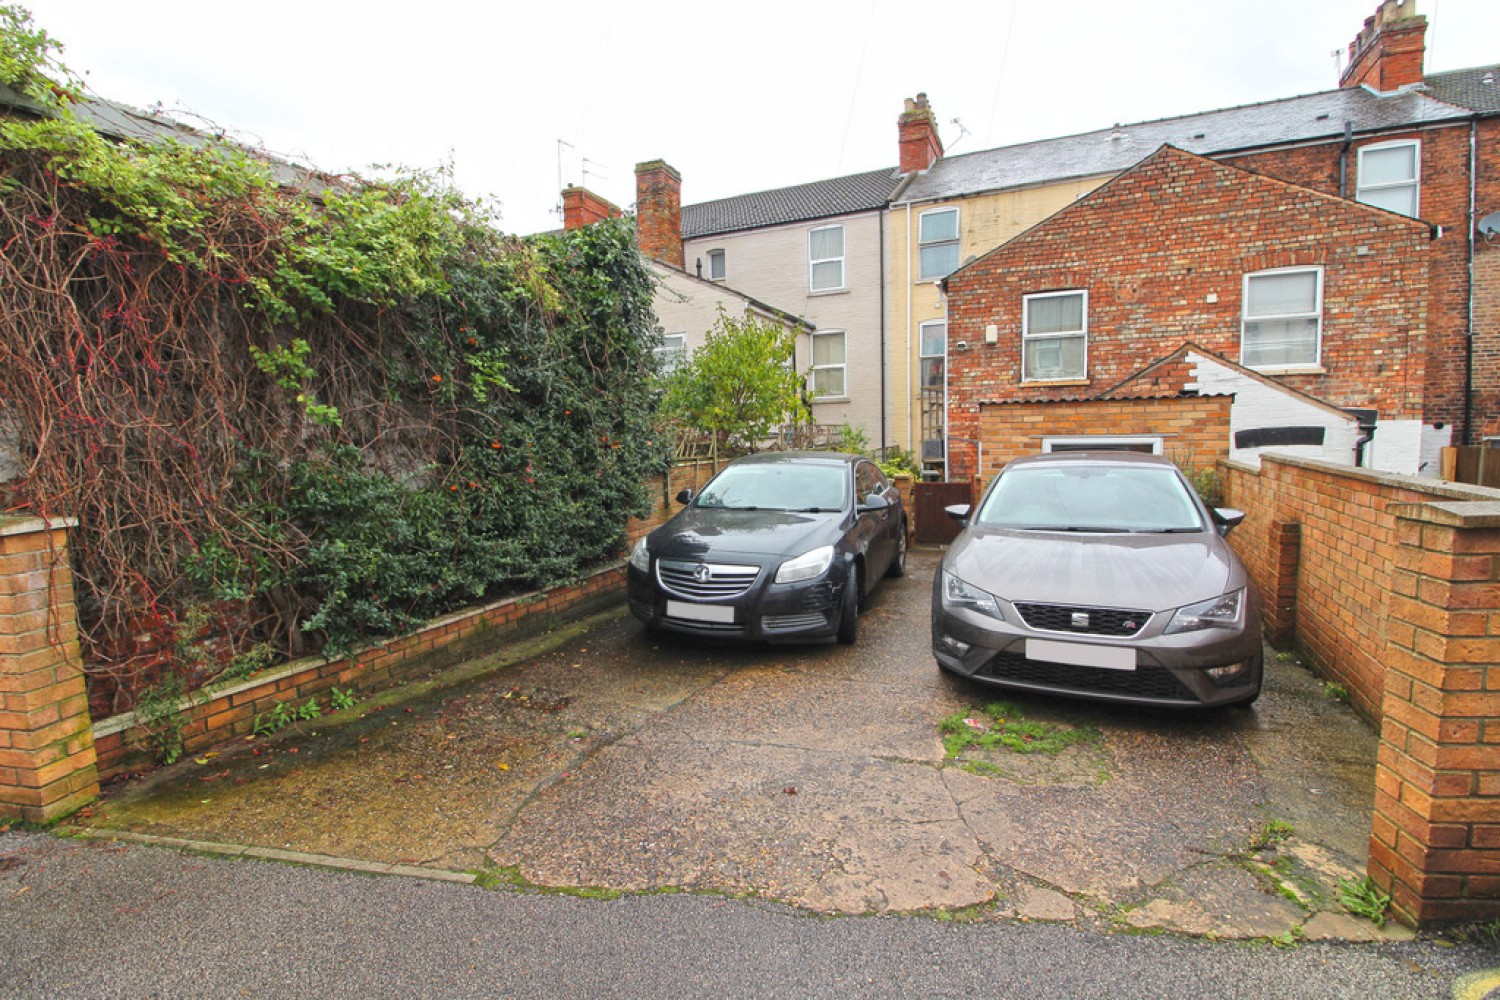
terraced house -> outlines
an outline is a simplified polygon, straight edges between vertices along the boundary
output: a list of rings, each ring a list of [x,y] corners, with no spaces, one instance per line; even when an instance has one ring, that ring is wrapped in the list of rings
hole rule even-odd
[[[1151,394],[1231,394],[1236,399],[1223,451],[1250,458],[1265,446],[1398,472],[1436,474],[1439,448],[1500,433],[1496,260],[1481,222],[1500,205],[1495,169],[1500,163],[1500,87],[1495,66],[1423,77],[1425,21],[1412,1],[1386,0],[1352,43],[1339,89],[1271,102],[1125,126],[938,160],[897,189],[888,213],[895,320],[904,326],[889,339],[909,383],[894,394],[908,412],[896,420],[934,466],[955,477],[979,471],[979,456],[1094,444],[1173,450],[1172,433],[1120,433],[1120,420],[1091,421],[1054,407],[1042,424],[1057,422],[1056,432],[981,443],[979,409],[986,405],[1101,402],[1141,388],[1132,377],[1194,341],[1202,364],[1171,386],[1157,384]],[[1384,232],[1398,218],[1421,220],[1430,238],[1391,255],[1364,284],[1397,293],[1403,308],[1374,328],[1364,298],[1335,282],[1334,247],[1297,246],[1300,234],[1226,225],[1212,243],[1169,246],[1171,225],[1201,208],[1173,189],[1137,190],[1132,201],[1093,201],[1093,230],[1076,230],[1058,246],[1071,206],[1166,147],[1223,163],[1242,186],[1266,176],[1344,202],[1367,205],[1369,232]],[[1066,274],[1042,266],[1022,278],[1013,271],[1036,263],[1021,250],[959,271],[941,288],[942,271],[1023,238],[1075,263]],[[1208,288],[1188,276],[1221,269],[1226,255],[1243,265]],[[1344,244],[1367,261],[1379,240],[1351,230]],[[938,259],[931,249],[939,236],[957,245]],[[1112,311],[1126,289],[1134,296],[1131,310]],[[963,378],[936,378],[939,367],[963,370]],[[1011,424],[999,419],[985,423],[995,435]]]
[[[810,384],[818,422],[860,426],[874,444],[912,449],[933,478],[961,478],[979,469],[981,404],[1087,402],[1143,391],[1139,373],[1153,371],[1150,396],[1224,394],[1235,400],[1220,437],[1223,453],[1252,458],[1267,447],[1391,471],[1436,475],[1441,447],[1500,437],[1500,214],[1500,65],[1424,75],[1426,21],[1411,0],[1384,0],[1352,41],[1338,86],[1327,91],[947,157],[926,94],[909,100],[897,120],[898,164],[892,167],[683,207],[670,184],[665,198],[638,206],[642,225],[681,250],[685,269],[797,313],[812,324]],[[1332,283],[1329,246],[1318,252],[1251,243],[1228,229],[1214,247],[1183,247],[1166,271],[1140,271],[1149,255],[1104,223],[1065,250],[1094,269],[1011,287],[988,314],[971,303],[1000,287],[958,270],[1051,220],[1166,147],[1231,168],[1238,184],[1261,176],[1358,206],[1375,231],[1418,219],[1429,238],[1389,257],[1378,281],[1401,297],[1400,325],[1374,329],[1347,321],[1365,306]],[[1110,429],[1052,409],[1043,421],[1066,418],[1067,431],[1016,442],[988,442],[989,454],[1109,443]],[[1172,275],[1223,263],[1191,259],[1223,249],[1251,269],[1223,278],[1196,303],[1173,291]],[[1125,322],[1107,323],[1095,282],[1150,288]],[[1171,434],[1131,434],[1114,444],[1171,451]],[[1147,193],[1155,213],[1191,213],[1192,205]],[[1366,261],[1375,251],[1353,234],[1348,245]],[[1193,364],[1165,363],[1191,344]],[[1148,225],[1134,239],[1159,243],[1161,233]],[[1173,387],[1162,381],[1167,370],[1189,372]],[[1109,201],[1113,211],[1141,208]]]

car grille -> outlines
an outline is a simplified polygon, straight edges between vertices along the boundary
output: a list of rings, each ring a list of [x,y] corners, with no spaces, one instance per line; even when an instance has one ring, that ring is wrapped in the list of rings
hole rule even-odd
[[[1149,611],[1016,602],[1014,606],[1027,626],[1034,629],[1065,633],[1117,637],[1130,637],[1139,634],[1153,615]],[[1075,624],[1074,615],[1082,615],[1087,624]]]
[[[979,676],[1020,683],[1053,690],[1123,695],[1196,705],[1200,700],[1169,671],[1160,667],[1143,665],[1129,671],[1088,667],[1031,660],[1018,653],[1003,652],[996,655],[977,672]]]
[[[657,578],[662,587],[673,594],[697,600],[724,600],[734,598],[748,591],[755,582],[760,572],[760,567],[663,560],[657,562]],[[708,570],[705,576],[700,570]]]
[[[765,616],[762,620],[763,630],[767,632],[799,630],[826,627],[828,623],[827,615],[820,613],[806,613],[804,614],[772,615]]]

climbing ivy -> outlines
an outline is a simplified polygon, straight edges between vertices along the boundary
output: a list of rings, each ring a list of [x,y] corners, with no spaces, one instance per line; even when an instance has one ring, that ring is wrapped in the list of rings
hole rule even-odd
[[[150,145],[97,134],[73,109],[78,87],[62,70],[56,45],[15,7],[0,5],[0,81],[34,99],[39,116],[0,122],[0,456],[25,473],[9,487],[11,505],[80,519],[71,547],[95,695],[127,708],[140,686],[139,635],[158,633],[156,664],[185,608],[232,601],[242,624],[230,648],[270,641],[285,655],[339,648],[402,629],[463,603],[569,578],[620,551],[626,517],[646,511],[645,478],[665,463],[655,426],[653,286],[624,221],[524,240],[504,235],[491,208],[456,191],[447,171],[401,171],[381,182],[307,172],[284,184],[287,166],[201,133]]]

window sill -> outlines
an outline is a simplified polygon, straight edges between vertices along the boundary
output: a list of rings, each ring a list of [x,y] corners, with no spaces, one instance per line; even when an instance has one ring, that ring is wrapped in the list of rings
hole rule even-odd
[[[812,405],[816,406],[825,403],[847,403],[851,401],[851,397],[847,395],[842,395],[838,396],[817,396],[812,399]]]
[[[818,290],[809,290],[809,297],[816,297],[838,295],[848,294],[851,290],[845,286],[845,288]]]
[[[1087,386],[1091,384],[1091,379],[1084,378],[1037,379],[1021,379],[1021,385],[1026,386],[1060,387],[1081,386]]]
[[[1326,368],[1319,365],[1271,366],[1257,367],[1246,365],[1251,370],[1263,375],[1272,376],[1295,375],[1324,375],[1328,373]]]

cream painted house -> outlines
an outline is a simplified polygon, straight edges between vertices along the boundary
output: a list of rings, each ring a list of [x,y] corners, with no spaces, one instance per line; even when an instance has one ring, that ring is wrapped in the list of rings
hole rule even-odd
[[[796,336],[795,364],[805,368],[811,358],[813,325],[809,322],[744,294],[722,282],[709,281],[655,260],[648,263],[656,281],[653,303],[663,340],[660,352],[668,365],[700,348],[718,320],[721,312],[732,317],[753,316],[794,332]]]

